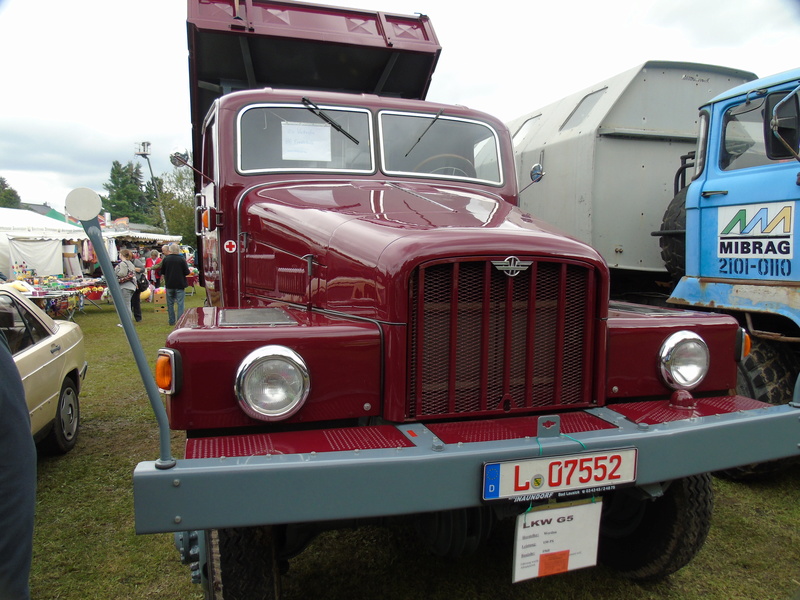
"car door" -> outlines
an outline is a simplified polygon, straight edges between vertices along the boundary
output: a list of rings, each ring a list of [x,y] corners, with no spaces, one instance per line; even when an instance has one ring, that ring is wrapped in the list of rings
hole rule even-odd
[[[9,294],[1,293],[0,298],[0,328],[5,334],[22,379],[31,420],[32,433],[36,434],[54,418],[62,382],[62,375],[65,358],[56,335],[26,306]]]

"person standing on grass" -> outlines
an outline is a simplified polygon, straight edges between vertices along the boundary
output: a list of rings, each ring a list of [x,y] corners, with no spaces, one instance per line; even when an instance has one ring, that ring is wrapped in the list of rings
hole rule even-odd
[[[147,271],[147,279],[157,288],[161,276],[160,269],[161,258],[157,250],[153,249],[150,252],[145,264]]]
[[[189,268],[187,263],[177,244],[169,244],[168,251],[161,263],[161,272],[164,279],[164,284],[166,292],[166,299],[169,325],[174,325],[184,311],[185,289],[187,286],[186,278],[189,274]],[[174,303],[177,303],[177,315],[175,311]]]
[[[136,286],[131,297],[131,307],[135,322],[141,322],[142,318],[141,303],[140,295],[141,293],[138,287],[136,278],[134,282]],[[145,260],[137,255],[139,253],[134,253],[132,262],[133,262],[137,275],[145,271]]]
[[[4,333],[0,330],[0,412],[0,512],[0,597],[4,600],[30,600],[29,582],[33,548],[34,517],[36,500],[37,455],[30,428],[30,420],[23,385]]]
[[[136,289],[136,283],[135,278],[136,268],[132,262],[133,256],[132,252],[127,248],[120,251],[120,256],[121,260],[115,268],[115,272],[120,281],[120,288],[123,300],[123,304],[117,311],[121,313],[125,306],[131,311],[132,299],[133,294]],[[135,277],[128,279],[131,273]],[[118,326],[123,327],[119,323]]]

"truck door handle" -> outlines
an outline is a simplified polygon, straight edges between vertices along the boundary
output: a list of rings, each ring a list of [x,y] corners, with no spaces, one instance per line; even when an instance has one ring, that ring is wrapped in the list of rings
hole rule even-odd
[[[722,190],[718,191],[705,191],[701,192],[701,196],[705,198],[707,198],[716,195],[727,195],[728,191],[726,190]]]

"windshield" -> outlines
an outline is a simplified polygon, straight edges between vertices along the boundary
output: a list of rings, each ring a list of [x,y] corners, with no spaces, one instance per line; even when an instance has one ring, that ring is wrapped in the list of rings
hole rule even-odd
[[[238,170],[243,173],[254,173],[270,171],[316,171],[335,172],[340,171],[369,173],[374,171],[370,113],[362,109],[346,109],[314,106],[316,112],[303,105],[252,105],[239,114],[238,127],[239,152],[238,159]],[[320,118],[320,110],[327,119]]]
[[[502,184],[501,170],[499,160],[499,146],[496,132],[486,124],[480,122],[445,116],[441,113],[425,114],[391,112],[380,112],[379,127],[380,131],[383,169],[387,174],[424,176],[440,178],[467,179],[496,184]]]
[[[279,171],[372,173],[376,171],[371,113],[367,109],[319,106],[310,99],[303,98],[303,104],[259,104],[246,107],[238,116],[238,171],[249,174]],[[497,132],[484,122],[447,116],[442,112],[426,114],[385,111],[378,114],[382,167],[385,174],[475,181],[497,185],[503,183]]]

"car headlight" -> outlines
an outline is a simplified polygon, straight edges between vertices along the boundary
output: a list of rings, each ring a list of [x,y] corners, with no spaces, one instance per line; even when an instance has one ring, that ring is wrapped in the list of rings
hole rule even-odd
[[[235,385],[235,392],[241,407],[252,418],[269,421],[286,419],[296,413],[304,403],[310,391],[310,381],[308,368],[302,358],[294,351],[283,346],[271,345],[254,350],[246,357],[237,370]]]
[[[699,335],[689,331],[679,331],[669,336],[662,345],[659,356],[659,365],[661,375],[667,385],[674,389],[690,390],[700,384],[708,372],[710,358],[707,345]]]

